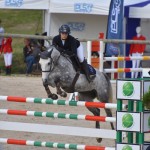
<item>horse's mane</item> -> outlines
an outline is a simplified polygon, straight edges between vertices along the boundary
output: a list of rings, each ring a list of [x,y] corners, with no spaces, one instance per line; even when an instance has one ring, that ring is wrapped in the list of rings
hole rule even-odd
[[[80,69],[81,67],[81,65],[77,56],[77,55],[70,51],[68,51],[54,45],[55,48],[57,48],[55,49],[59,51],[62,56],[70,62],[76,71]]]

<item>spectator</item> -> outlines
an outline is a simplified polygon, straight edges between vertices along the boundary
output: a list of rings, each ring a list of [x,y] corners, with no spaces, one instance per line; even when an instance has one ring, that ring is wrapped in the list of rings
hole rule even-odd
[[[43,39],[39,39],[38,41],[42,48],[45,47],[45,40]],[[41,34],[37,33],[35,35],[47,36],[47,32],[45,32]]]
[[[27,75],[31,74],[33,65],[35,62],[35,56],[33,54],[33,48],[31,46],[30,40],[29,39],[25,39],[24,41],[25,45],[23,49],[24,59],[24,60],[27,65],[26,75],[29,76]]]
[[[1,55],[3,51],[4,55],[4,59],[6,71],[6,75],[10,75],[11,74],[12,60],[12,55],[13,57],[12,51],[13,53],[12,44],[12,38],[10,37],[6,38],[5,37],[2,41],[2,44],[0,49],[0,53]]]
[[[99,53],[97,51],[93,51],[91,55],[92,55],[92,58],[98,58],[99,57]]]
[[[4,29],[1,25],[2,21],[0,19],[0,34],[3,34],[4,33]],[[0,37],[0,49],[2,45],[2,41],[4,37]]]

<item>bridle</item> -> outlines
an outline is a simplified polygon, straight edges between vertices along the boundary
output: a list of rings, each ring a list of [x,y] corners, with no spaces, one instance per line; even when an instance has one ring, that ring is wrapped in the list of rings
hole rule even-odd
[[[47,64],[51,66],[50,67],[49,70],[43,70],[45,71],[42,70],[41,72],[49,72],[49,73],[53,71],[54,67],[57,63],[59,59],[61,54],[59,55],[55,63],[53,59],[51,56],[53,50],[53,48],[49,54],[49,57],[47,58],[50,58],[50,62]]]

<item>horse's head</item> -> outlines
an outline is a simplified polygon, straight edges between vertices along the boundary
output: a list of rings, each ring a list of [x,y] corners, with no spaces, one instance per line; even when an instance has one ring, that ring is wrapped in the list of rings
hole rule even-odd
[[[47,84],[48,79],[48,75],[52,72],[54,68],[57,63],[58,60],[60,56],[60,52],[58,50],[57,51],[55,47],[51,47],[46,51],[42,52],[40,55],[40,60],[39,62],[41,66],[42,72],[42,76],[43,84]]]

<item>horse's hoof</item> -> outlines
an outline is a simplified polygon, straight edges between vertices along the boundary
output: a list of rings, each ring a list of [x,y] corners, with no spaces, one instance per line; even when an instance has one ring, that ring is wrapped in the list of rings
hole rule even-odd
[[[100,143],[102,142],[102,138],[96,138],[97,142]]]
[[[62,92],[60,96],[63,97],[67,97],[67,93],[63,92]]]
[[[53,95],[49,95],[48,97],[53,99],[54,100],[58,99],[58,96],[55,94],[51,94]]]

